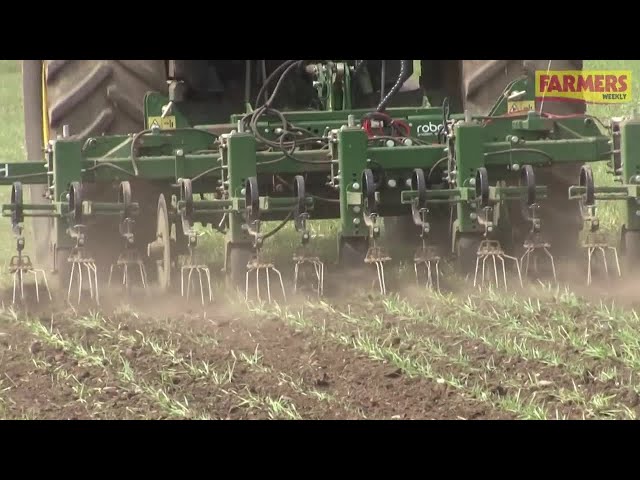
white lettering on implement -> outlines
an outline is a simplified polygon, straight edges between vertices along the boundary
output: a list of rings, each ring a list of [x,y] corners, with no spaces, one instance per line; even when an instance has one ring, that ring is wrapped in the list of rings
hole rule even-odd
[[[5,164],[3,168],[2,166],[0,169],[0,173],[2,173],[5,178],[9,176],[8,168],[8,164]]]
[[[417,135],[420,136],[434,135],[443,128],[443,124],[436,124],[429,122],[428,124],[418,125],[416,129],[417,129]]]

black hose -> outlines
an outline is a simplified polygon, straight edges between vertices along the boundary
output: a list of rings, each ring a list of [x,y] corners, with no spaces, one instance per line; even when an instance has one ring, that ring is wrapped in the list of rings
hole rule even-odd
[[[400,71],[398,78],[396,82],[391,89],[378,105],[377,110],[379,112],[383,112],[390,100],[395,96],[402,86],[407,79],[411,64],[411,60],[401,60],[401,64]]]

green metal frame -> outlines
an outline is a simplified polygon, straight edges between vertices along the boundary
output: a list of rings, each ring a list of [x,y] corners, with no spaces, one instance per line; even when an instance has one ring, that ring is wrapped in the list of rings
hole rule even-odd
[[[498,101],[487,117],[466,118],[463,114],[448,115],[441,107],[391,108],[385,112],[394,119],[402,119],[409,125],[414,141],[390,145],[379,142],[372,144],[359,122],[370,110],[351,110],[343,98],[339,110],[283,113],[288,121],[315,134],[329,133],[331,140],[328,150],[298,150],[291,159],[278,152],[261,151],[253,135],[236,129],[219,136],[210,132],[214,126],[191,126],[174,106],[168,116],[171,120],[158,128],[148,123],[145,131],[137,134],[97,137],[85,141],[63,138],[51,142],[46,151],[45,162],[5,163],[0,184],[47,184],[51,195],[51,204],[2,205],[4,217],[19,208],[28,216],[53,216],[56,220],[55,249],[70,248],[74,242],[67,230],[72,227],[66,195],[72,182],[84,184],[116,184],[121,181],[150,182],[177,199],[180,179],[193,179],[194,194],[213,194],[216,198],[193,202],[194,220],[216,225],[225,217],[226,243],[250,247],[253,239],[245,229],[245,185],[248,178],[256,177],[261,186],[260,205],[264,220],[285,219],[297,201],[290,194],[268,190],[274,176],[291,179],[295,175],[304,175],[307,197],[305,204],[313,213],[310,218],[340,218],[343,238],[367,238],[371,234],[365,225],[365,207],[361,179],[364,170],[370,168],[381,180],[377,195],[382,215],[409,215],[419,193],[406,184],[417,167],[430,174],[435,167],[444,165],[452,182],[444,189],[439,180],[427,193],[428,204],[453,204],[458,209],[453,234],[480,234],[482,230],[477,218],[478,206],[474,181],[479,168],[486,168],[491,184],[489,199],[495,204],[522,199],[525,190],[518,183],[520,166],[529,165],[537,169],[565,163],[583,164],[615,159],[611,137],[600,130],[591,117],[548,118],[532,111],[508,116],[505,96]],[[640,120],[634,119],[620,125],[620,186],[596,188],[597,198],[627,200],[626,230],[640,230],[639,202],[640,164]],[[122,212],[118,203],[99,202],[87,197],[83,206],[87,218]],[[147,118],[161,117],[169,98],[150,92],[145,98],[144,112]],[[257,124],[265,136],[276,138],[280,120],[269,119]],[[453,123],[448,139],[440,142],[437,133],[445,120]],[[525,79],[510,84],[508,91],[525,90],[527,99],[532,94]],[[185,201],[180,199],[172,203],[176,216],[184,212]],[[577,184],[567,193],[574,200],[585,193]],[[244,115],[233,115],[229,124],[237,126]],[[334,192],[333,203],[322,200],[328,190]],[[536,191],[544,197],[545,185],[539,185]]]

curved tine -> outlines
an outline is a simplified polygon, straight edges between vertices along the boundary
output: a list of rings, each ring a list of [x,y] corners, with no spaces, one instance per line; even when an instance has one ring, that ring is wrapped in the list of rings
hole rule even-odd
[[[17,277],[18,271],[15,271],[13,275],[13,292],[12,303],[15,304],[16,293],[17,283]]]
[[[321,286],[321,279],[320,270],[321,266],[320,266],[319,262],[318,262],[314,260],[313,265],[316,276],[318,282],[317,295],[320,296]]]
[[[480,260],[480,256],[477,256],[475,271],[474,280],[474,287],[478,286],[477,285],[477,280],[479,265]]]
[[[502,255],[499,255],[498,257],[502,264],[503,276],[505,291],[509,290],[508,289],[506,274],[506,270],[505,259]]]
[[[508,255],[507,254],[503,254],[504,257],[508,259],[513,261],[515,263],[518,274],[519,280],[522,289],[524,287],[520,263],[517,257]]]
[[[24,296],[24,273],[22,269],[19,269],[20,286],[20,290],[21,300],[23,301],[25,297]]]
[[[99,304],[99,289],[97,271],[97,266],[95,263],[91,262],[91,270],[92,268],[94,274],[95,292],[95,298],[96,304]]]
[[[49,288],[47,279],[45,271],[42,269],[34,269],[33,271],[34,273],[38,273],[42,276],[43,282],[47,291],[50,300],[52,300],[52,296]]]
[[[297,293],[298,278],[299,272],[299,268],[300,262],[296,262],[294,268],[294,293]]]
[[[418,262],[414,262],[414,270],[416,279],[416,283],[418,286],[420,282],[419,281],[418,266]]]
[[[545,253],[549,256],[552,267],[552,271],[554,279],[554,282],[558,283],[557,282],[557,278],[555,264],[553,256],[547,248],[548,247],[544,247],[543,249]]]
[[[527,248],[524,253],[520,258],[520,261],[522,265],[529,265],[525,263],[525,259],[526,259],[529,252],[529,249]],[[525,267],[525,275],[527,275],[528,269],[528,267]]]
[[[89,287],[90,298],[93,299],[93,288],[92,284],[91,271],[87,263],[83,263],[84,266],[87,272]]]
[[[496,284],[496,288],[499,288],[499,286],[498,272],[497,268],[496,255],[492,255],[492,257],[494,269]]]
[[[190,291],[192,283],[192,275],[194,270],[193,267],[189,267],[189,273],[187,279],[187,300],[190,296]]]
[[[268,303],[272,303],[272,299],[270,287],[270,272],[271,268],[269,267],[265,267],[264,269],[265,271],[267,287]]]
[[[185,296],[184,291],[184,272],[186,267],[182,265],[181,270],[181,296],[183,297]]]
[[[283,295],[283,298],[285,302],[286,300],[286,294],[282,277],[281,273],[278,269],[274,268],[273,269],[277,274],[279,278],[280,283]]]
[[[139,268],[141,281],[143,288],[144,289],[146,289],[146,272],[144,266],[142,262],[139,262],[138,264]]]
[[[114,267],[113,263],[110,267],[110,270],[108,278],[108,287],[112,286],[111,285],[112,277]]]
[[[324,264],[322,261],[321,266],[321,296],[325,295],[324,294]]]
[[[207,281],[209,293],[209,302],[212,302],[213,298],[212,291],[211,279],[209,267],[204,269],[207,279]]]
[[[96,304],[100,305],[100,294],[98,282],[98,267],[94,262],[93,267],[93,272],[94,278],[96,282]]]
[[[68,292],[67,301],[70,302],[70,298],[73,280],[75,268],[75,262],[72,262],[72,267],[69,280],[68,287]]]
[[[607,248],[612,250],[614,255],[615,260],[618,273],[618,276],[622,276],[620,267],[619,260],[616,248],[612,246],[608,246]]]
[[[34,274],[34,278],[36,293],[36,299],[39,304],[40,299],[39,297],[39,293],[38,276],[37,271],[34,270],[30,271]]]
[[[592,267],[592,261],[593,247],[589,247],[587,248],[588,262],[587,281],[587,285],[591,285],[592,279],[592,271],[591,273]]]
[[[482,273],[482,281],[483,287],[485,284],[485,280],[486,262],[487,258],[488,260],[488,255],[484,255],[486,256],[483,256]]]
[[[607,279],[609,278],[608,264],[606,255],[606,251],[603,247],[599,247],[597,248],[601,251],[603,259],[603,263],[605,272]]]
[[[440,293],[440,285],[439,280],[440,276],[439,267],[439,261],[436,261],[435,267],[436,273],[436,288],[438,293]]]
[[[43,269],[42,276],[43,274],[43,280],[45,284],[45,289],[46,287],[47,291],[50,301],[52,301],[52,297],[50,289],[48,283],[46,272],[45,273]]]
[[[78,304],[80,304],[81,298],[82,287],[83,283],[82,274],[82,269],[81,264],[78,263],[78,273],[79,281],[78,300]]]
[[[245,280],[245,301],[248,301],[249,281],[250,270],[249,270],[246,271]]]
[[[204,307],[205,302],[204,301],[204,290],[202,280],[202,272],[200,268],[197,268],[197,271],[200,285],[201,289],[201,302]]]
[[[384,263],[380,262],[376,262],[376,264],[378,268],[378,280],[380,283],[380,288],[382,295],[386,295],[387,293],[387,285],[385,281],[384,274]]]
[[[256,271],[256,280],[257,298],[258,302],[261,302],[260,292],[259,279],[259,272],[261,268],[260,266],[257,266]]]

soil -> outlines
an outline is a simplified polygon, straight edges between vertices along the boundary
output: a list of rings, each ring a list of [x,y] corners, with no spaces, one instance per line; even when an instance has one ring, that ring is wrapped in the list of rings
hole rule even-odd
[[[214,303],[203,310],[197,300],[185,301],[181,296],[152,294],[137,298],[130,307],[119,294],[102,290],[100,309],[90,304],[71,308],[60,300],[22,307],[15,315],[9,308],[0,313],[0,418],[100,419],[420,419],[633,418],[640,414],[636,369],[620,355],[596,359],[566,340],[526,337],[519,325],[496,325],[477,315],[460,316],[464,298],[437,306],[422,288],[405,288],[398,297],[359,293],[349,286],[353,278],[331,279],[332,296],[320,302],[315,298],[288,295],[286,306],[248,304],[216,288]],[[622,350],[625,345],[611,332],[595,332],[592,341]],[[390,302],[404,300],[415,307],[415,314],[390,313]],[[532,319],[551,332],[555,324],[549,310]],[[492,311],[489,300],[476,304],[476,312]],[[589,325],[589,317],[573,319],[578,330]],[[552,353],[559,360],[553,365],[546,360]],[[11,292],[4,292],[3,298],[11,299]]]

